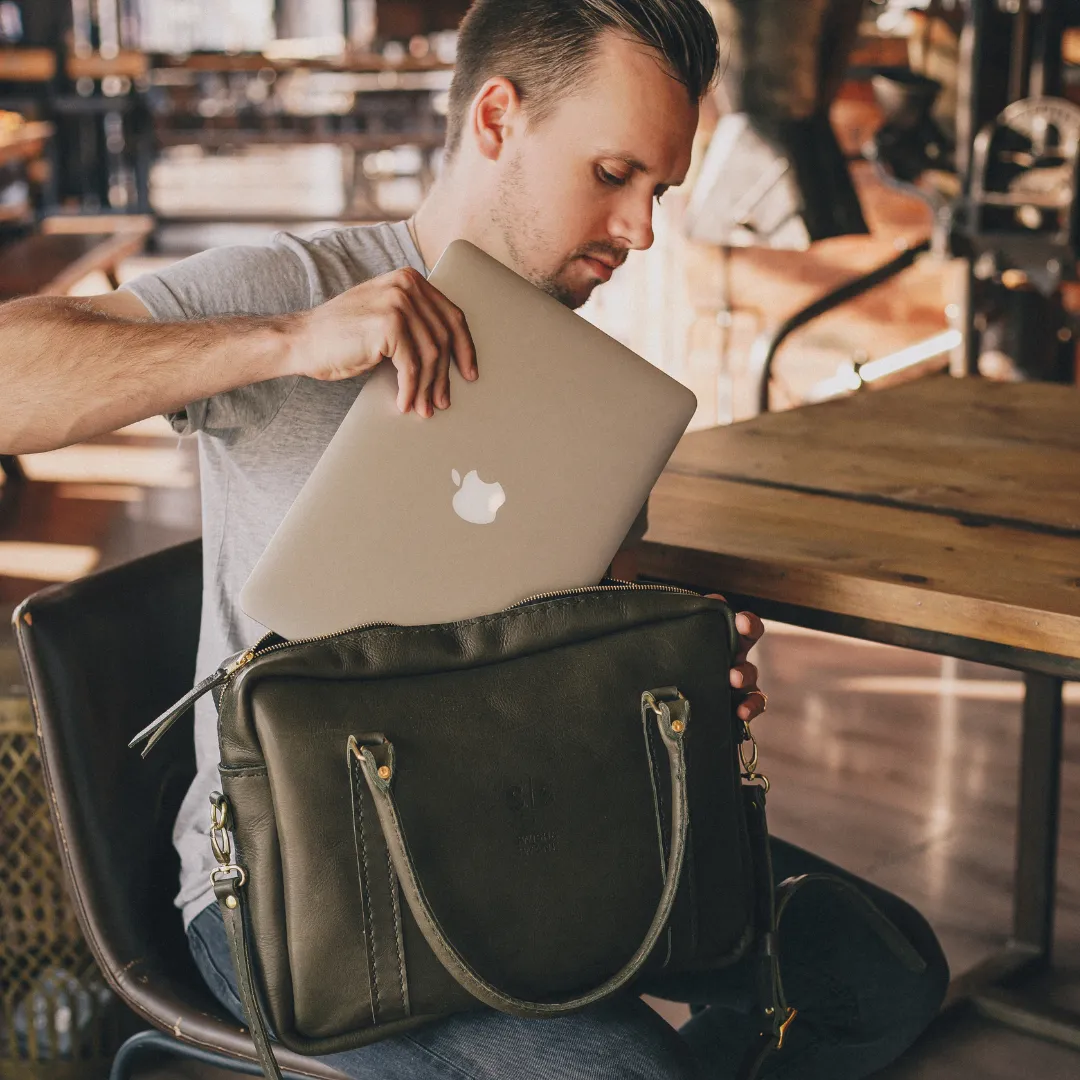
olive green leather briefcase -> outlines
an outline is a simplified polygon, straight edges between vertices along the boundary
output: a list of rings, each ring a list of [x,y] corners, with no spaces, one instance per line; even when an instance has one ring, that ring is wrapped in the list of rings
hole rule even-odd
[[[583,1008],[641,979],[716,969],[753,953],[759,968],[761,1037],[754,1061],[780,1042],[789,1017],[778,975],[762,783],[748,726],[735,716],[728,676],[737,641],[732,611],[719,600],[665,587],[612,584],[529,600],[499,613],[458,623],[409,627],[371,625],[315,640],[285,641],[271,634],[208,678],[132,741],[152,745],[199,695],[214,689],[218,704],[222,791],[213,801],[214,883],[233,951],[245,1010],[267,1074],[278,1076],[267,1033],[295,1051],[320,1055],[355,1047],[458,1011],[485,1006],[540,1019]]]

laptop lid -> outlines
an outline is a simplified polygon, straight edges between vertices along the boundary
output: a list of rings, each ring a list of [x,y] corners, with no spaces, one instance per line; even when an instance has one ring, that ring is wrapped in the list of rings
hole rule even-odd
[[[288,638],[315,637],[374,621],[413,625],[460,620],[499,610],[532,595],[594,584],[601,579],[696,409],[692,392],[478,248],[461,239],[449,245],[429,279],[464,312],[475,344],[480,378],[471,384],[451,368],[451,407],[428,418],[397,411],[397,373],[388,360],[376,367],[265,550],[241,593],[241,607],[253,619]]]

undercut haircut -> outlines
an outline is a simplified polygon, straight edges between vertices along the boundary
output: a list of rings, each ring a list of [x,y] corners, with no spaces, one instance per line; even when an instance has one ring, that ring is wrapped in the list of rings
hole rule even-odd
[[[697,104],[716,80],[719,64],[719,42],[712,16],[699,0],[476,0],[462,21],[459,31],[455,71],[450,91],[446,156],[453,157],[458,149],[473,98],[488,79],[501,76],[513,83],[532,124],[540,124],[551,114],[560,99],[575,90],[587,76],[603,35],[612,31],[653,50],[667,72],[685,87],[691,100]]]

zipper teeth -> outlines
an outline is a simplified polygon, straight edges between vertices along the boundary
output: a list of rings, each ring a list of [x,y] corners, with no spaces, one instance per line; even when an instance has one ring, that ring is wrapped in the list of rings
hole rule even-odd
[[[680,588],[673,586],[627,582],[620,579],[608,579],[615,584],[584,587],[537,594],[526,598],[510,606],[511,610],[533,601],[600,591],[662,591],[670,593],[690,595],[701,595],[690,590]]]
[[[510,610],[538,600],[551,599],[596,592],[613,591],[661,591],[669,593],[700,596],[694,591],[673,586],[628,582],[617,579],[610,579],[615,584],[580,587],[531,595],[509,606],[506,610]],[[298,639],[291,639],[260,649],[260,643],[274,633],[269,633],[259,640],[229,674],[229,679],[252,660],[289,647],[329,640],[341,636],[377,627],[393,626],[398,624],[380,621],[361,624],[333,633]]]

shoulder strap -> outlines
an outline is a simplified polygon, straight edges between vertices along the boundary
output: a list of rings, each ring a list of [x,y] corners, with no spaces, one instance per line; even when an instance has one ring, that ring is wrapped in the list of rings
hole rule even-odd
[[[247,911],[239,874],[217,875],[214,881],[214,890],[220,906],[237,976],[238,992],[260,1063],[268,1080],[284,1080],[273,1052],[261,1002],[258,994],[248,941]]]
[[[737,1073],[738,1080],[754,1080],[771,1054],[782,1047],[785,1032],[796,1012],[787,1005],[781,979],[777,932],[776,892],[774,883],[765,806],[765,787],[750,783],[743,788],[754,875],[755,926],[759,928],[753,961],[757,993],[759,1034],[748,1049]]]

